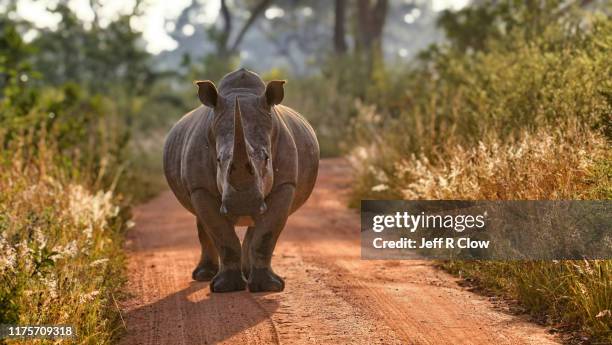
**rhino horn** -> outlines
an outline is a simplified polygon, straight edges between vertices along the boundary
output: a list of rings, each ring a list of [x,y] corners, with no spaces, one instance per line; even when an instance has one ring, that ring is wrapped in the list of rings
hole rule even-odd
[[[247,151],[247,142],[244,133],[244,129],[242,123],[242,118],[238,98],[236,96],[234,116],[234,132],[233,145],[232,162],[235,170],[231,173],[230,180],[230,184],[237,188],[239,188],[247,184],[252,181],[252,175],[253,169]]]

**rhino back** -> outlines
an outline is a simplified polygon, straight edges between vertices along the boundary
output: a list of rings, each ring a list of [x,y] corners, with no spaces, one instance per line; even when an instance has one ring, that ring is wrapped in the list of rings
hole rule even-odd
[[[189,192],[199,188],[216,191],[216,186],[214,170],[210,165],[210,154],[214,155],[214,148],[211,148],[208,142],[208,130],[212,122],[213,112],[208,108],[202,106],[188,113],[176,123],[170,131],[165,141],[163,157],[164,172],[169,186],[184,207],[193,212]]]
[[[295,197],[292,208],[293,212],[303,205],[310,195],[314,187],[317,177],[319,161],[319,145],[314,130],[306,120],[296,111],[286,106],[279,105],[275,107],[275,112],[279,119],[287,130],[289,136],[294,143],[297,155],[296,184]],[[278,144],[283,146],[283,143]]]

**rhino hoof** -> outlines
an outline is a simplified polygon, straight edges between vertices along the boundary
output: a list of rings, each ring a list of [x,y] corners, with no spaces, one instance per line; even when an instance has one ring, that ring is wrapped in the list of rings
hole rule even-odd
[[[216,274],[210,284],[210,290],[213,292],[225,292],[240,291],[246,289],[246,283],[240,270],[226,270]]]
[[[198,281],[210,281],[216,275],[218,271],[218,267],[213,265],[198,265],[194,270],[192,273],[192,279]]]
[[[250,273],[249,277],[248,286],[250,292],[279,292],[284,290],[285,284],[283,279],[277,275],[269,268],[253,268]]]

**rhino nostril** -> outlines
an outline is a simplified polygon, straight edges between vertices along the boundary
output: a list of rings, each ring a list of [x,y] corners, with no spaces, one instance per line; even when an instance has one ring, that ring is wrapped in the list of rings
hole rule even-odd
[[[220,208],[220,213],[223,215],[227,215],[228,213],[227,207],[223,204],[222,204]]]
[[[245,166],[245,168],[251,176],[252,175],[254,174],[252,165],[250,163],[246,163]]]

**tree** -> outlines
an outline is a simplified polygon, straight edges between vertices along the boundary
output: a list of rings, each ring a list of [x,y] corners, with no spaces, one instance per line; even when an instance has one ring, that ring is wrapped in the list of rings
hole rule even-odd
[[[334,33],[333,38],[334,46],[334,50],[337,55],[342,55],[346,53],[347,49],[347,45],[345,37],[345,24],[346,4],[346,0],[336,0],[335,3]]]
[[[223,29],[220,33],[214,29],[211,32],[211,36],[216,40],[217,46],[217,52],[220,58],[227,57],[236,54],[240,45],[246,34],[256,21],[261,14],[271,5],[272,0],[261,0],[258,2],[251,8],[249,17],[244,23],[238,32],[234,40],[230,45],[230,40],[233,29],[233,15],[230,9],[227,5],[227,0],[221,0],[220,14],[223,19]]]
[[[130,20],[139,13],[138,8],[142,1],[137,1],[135,7],[131,13],[120,16],[103,28],[98,23],[95,16],[91,28],[88,28],[64,2],[60,2],[52,11],[60,15],[62,19],[57,30],[41,29],[41,34],[32,43],[39,53],[33,57],[34,64],[43,75],[46,83],[54,85],[61,85],[67,82],[75,82],[94,92],[103,92],[116,89],[119,85],[124,87],[118,92],[140,93],[146,91],[155,74],[148,63],[149,55],[140,45],[142,38],[140,33],[133,30],[130,24]],[[92,2],[94,12],[100,8]]]
[[[357,53],[363,54],[366,59],[371,62],[376,58],[382,58],[382,53],[383,33],[388,7],[388,0],[357,0],[357,12],[356,45]]]

